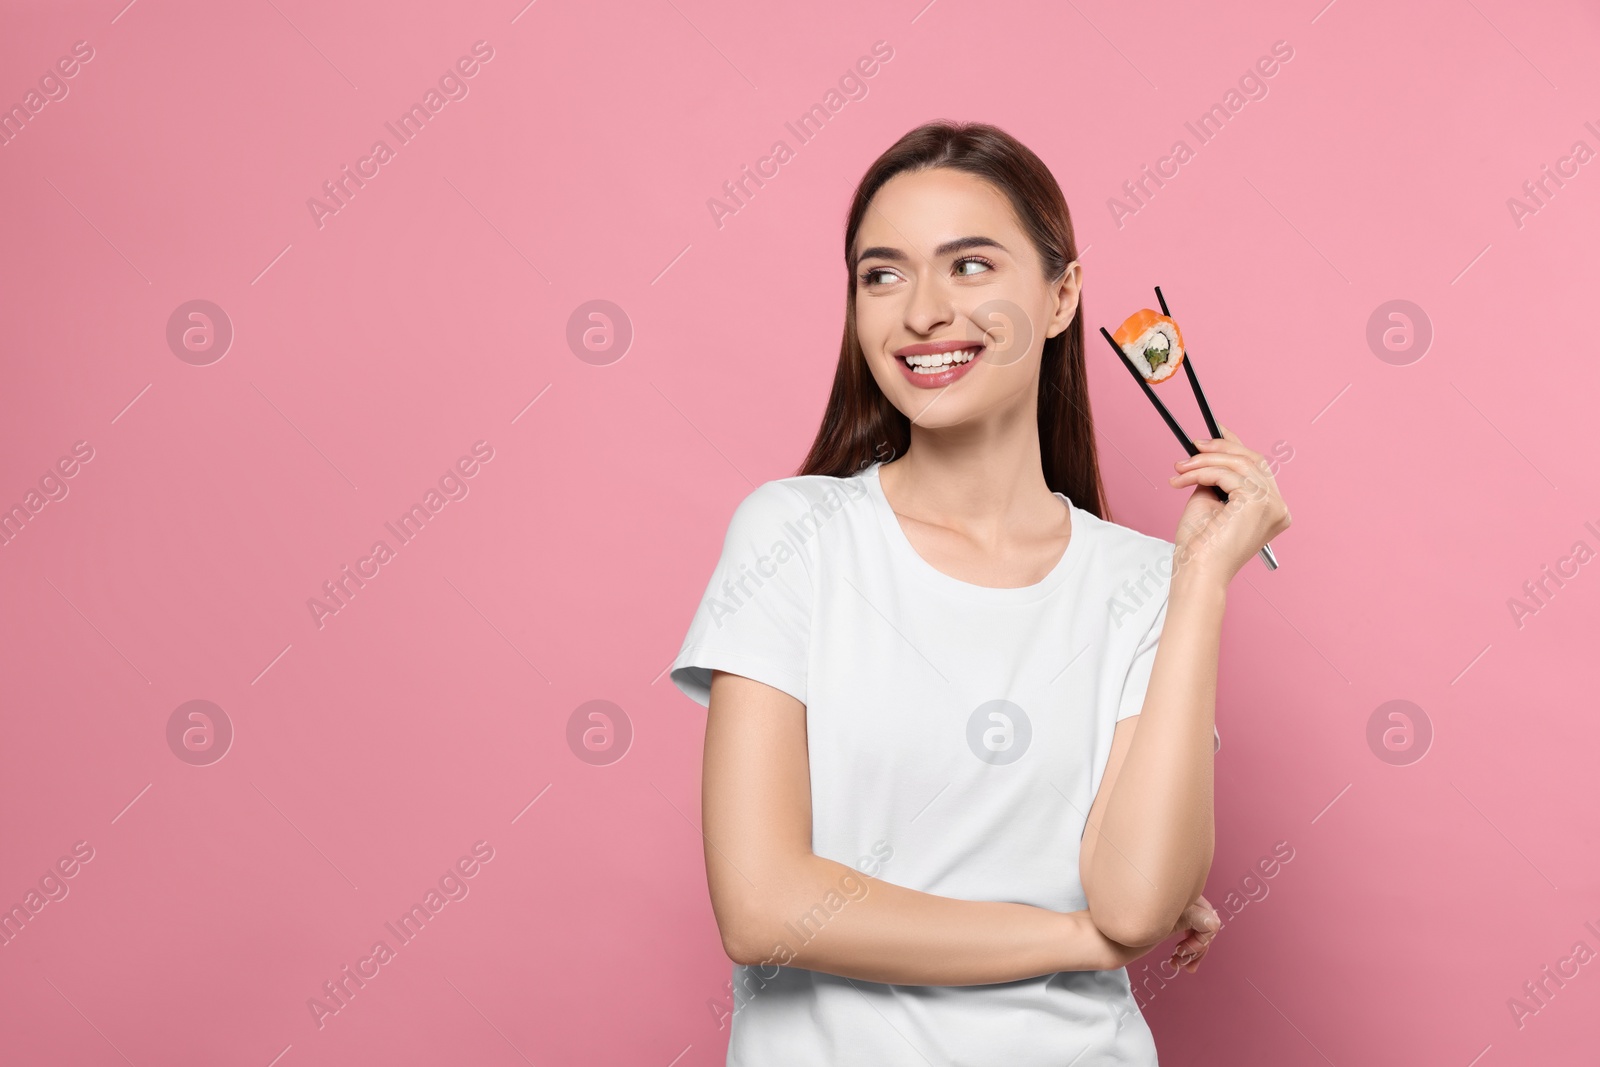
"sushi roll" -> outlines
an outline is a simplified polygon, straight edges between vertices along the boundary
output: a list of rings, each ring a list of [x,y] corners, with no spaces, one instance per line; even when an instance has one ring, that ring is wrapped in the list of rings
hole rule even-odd
[[[1184,357],[1184,351],[1181,332],[1173,319],[1149,309],[1141,309],[1125,321],[1114,333],[1113,339],[1149,383],[1158,384],[1175,374]]]

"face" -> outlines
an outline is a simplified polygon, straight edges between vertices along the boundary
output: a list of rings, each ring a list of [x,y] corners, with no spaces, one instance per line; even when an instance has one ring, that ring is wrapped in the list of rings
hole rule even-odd
[[[1046,280],[1040,258],[1003,192],[979,177],[946,167],[899,174],[881,187],[867,209],[855,241],[856,324],[858,339],[875,380],[891,402],[920,428],[938,428],[993,418],[1032,417],[1036,409],[1040,359],[1044,341],[1066,329],[1077,309],[1082,268],[1074,261],[1060,280]]]

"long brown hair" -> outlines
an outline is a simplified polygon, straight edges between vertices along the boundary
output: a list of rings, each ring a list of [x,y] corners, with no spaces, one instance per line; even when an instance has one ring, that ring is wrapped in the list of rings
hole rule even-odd
[[[877,460],[887,461],[909,450],[911,421],[888,401],[869,370],[856,333],[856,288],[851,250],[870,200],[889,179],[903,172],[944,166],[983,178],[1005,193],[1040,256],[1046,277],[1055,282],[1078,255],[1070,212],[1056,179],[1038,156],[1012,136],[991,124],[937,121],[912,129],[880,156],[865,173],[855,190],[844,235],[847,287],[845,324],[832,390],[818,433],[797,475],[850,476]],[[1043,473],[1050,490],[1065,493],[1078,507],[1110,521],[1099,469],[1084,369],[1083,306],[1081,292],[1078,308],[1068,328],[1043,343],[1037,411]]]

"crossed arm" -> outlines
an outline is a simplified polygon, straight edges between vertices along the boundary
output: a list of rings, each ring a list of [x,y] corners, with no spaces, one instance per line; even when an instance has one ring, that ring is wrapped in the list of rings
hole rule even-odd
[[[714,671],[705,743],[702,799],[706,868],[714,912],[726,953],[739,964],[773,963],[888,984],[958,985],[998,983],[1063,971],[1116,969],[1140,957],[1182,926],[1201,928],[1193,903],[1210,868],[1213,846],[1212,770],[1215,680],[1222,601],[1218,594],[1172,601],[1142,713],[1118,722],[1105,774],[1089,814],[1080,854],[1080,873],[1089,909],[1064,913],[1019,903],[963,900],[925,893],[874,878],[811,852],[811,804],[804,704],[784,692],[739,675]],[[828,916],[800,943],[785,927],[818,913]],[[822,902],[842,897],[846,906],[819,912]]]

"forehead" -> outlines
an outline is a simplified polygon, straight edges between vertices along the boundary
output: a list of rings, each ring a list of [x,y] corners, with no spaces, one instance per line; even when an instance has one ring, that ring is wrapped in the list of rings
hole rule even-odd
[[[1005,193],[988,181],[973,174],[943,167],[900,173],[884,184],[874,196],[858,229],[852,255],[869,246],[908,248],[927,254],[944,241],[972,235],[990,236],[1015,251],[1025,247],[1022,228]]]

